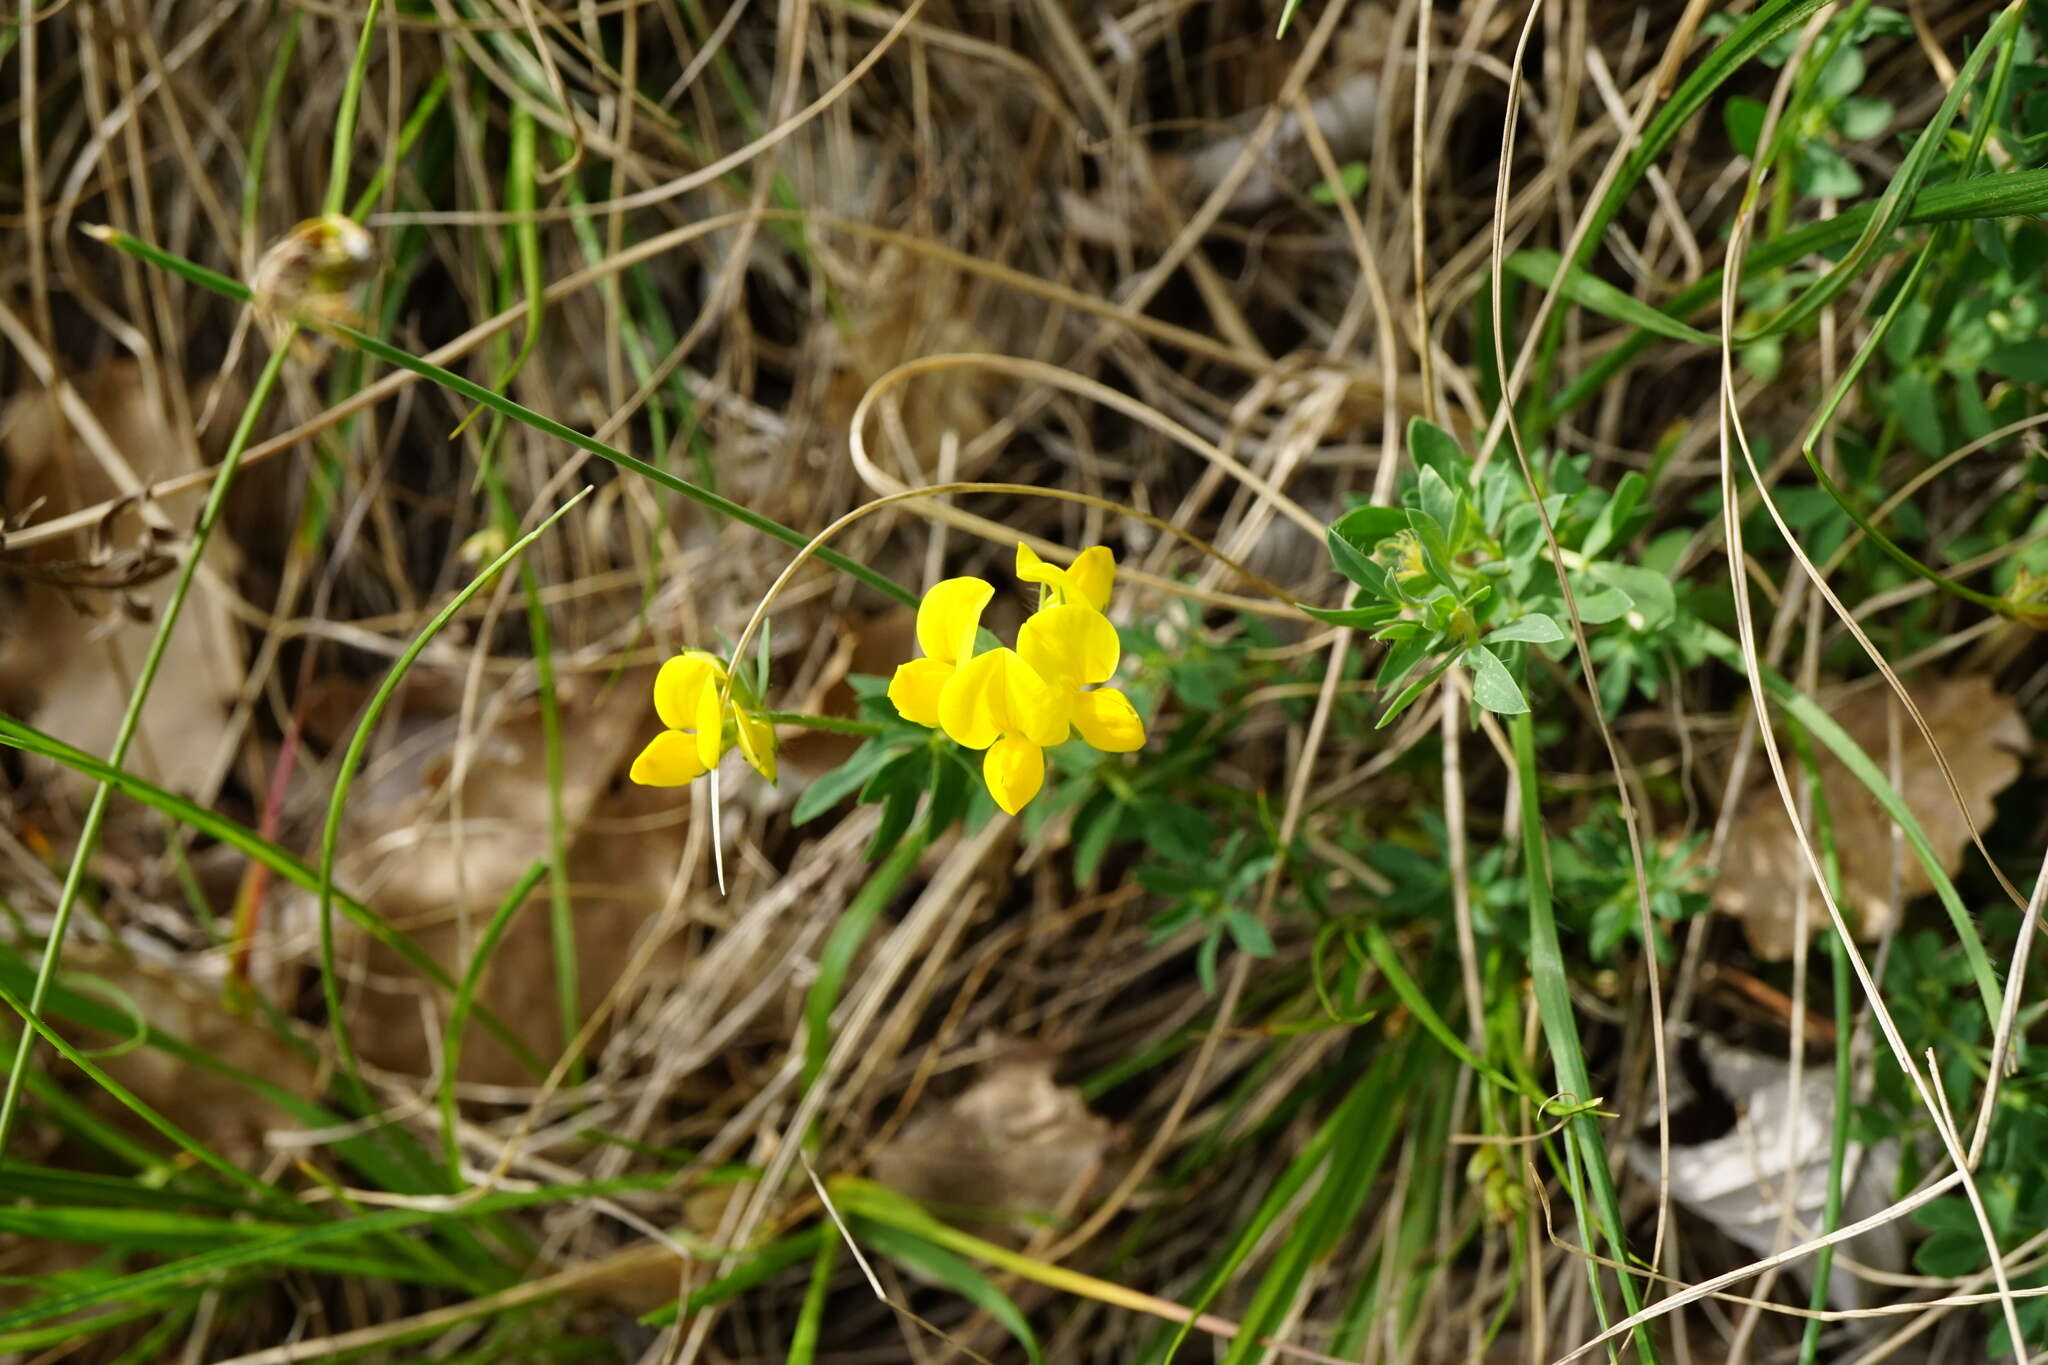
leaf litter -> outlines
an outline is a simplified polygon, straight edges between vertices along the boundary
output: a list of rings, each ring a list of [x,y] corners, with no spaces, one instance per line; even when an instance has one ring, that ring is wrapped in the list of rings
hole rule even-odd
[[[2017,778],[2034,747],[2032,734],[2016,706],[1987,676],[1964,676],[1911,684],[1908,689],[1947,761],[1968,808],[1967,822],[1925,740],[1886,687],[1866,687],[1837,704],[1831,716],[1884,773],[1890,774],[1893,735],[1897,734],[1897,790],[1921,826],[1942,869],[1952,877],[1962,866],[1972,824],[1982,831],[1997,815],[1996,797]],[[1725,856],[1712,892],[1716,909],[1741,921],[1752,950],[1766,961],[1787,961],[1796,949],[1796,892],[1811,876],[1775,785],[1764,781],[1744,799],[1730,828]],[[1816,744],[1817,764],[1841,864],[1845,905],[1860,938],[1875,939],[1893,927],[1904,904],[1935,889],[1926,869],[1895,834],[1893,825],[1876,798],[1831,754]],[[1809,914],[1810,931],[1826,924],[1823,911]]]

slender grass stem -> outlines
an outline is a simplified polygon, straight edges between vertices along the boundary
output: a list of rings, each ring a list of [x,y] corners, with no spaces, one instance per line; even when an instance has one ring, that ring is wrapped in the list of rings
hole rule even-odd
[[[1819,1235],[1830,1235],[1840,1226],[1845,1190],[1845,1170],[1853,1101],[1853,982],[1846,951],[1837,934],[1826,932],[1833,972],[1832,984],[1835,1037],[1833,1116],[1830,1139],[1827,1185]],[[1842,872],[1835,829],[1820,774],[1808,737],[1794,725],[1794,738],[1806,775],[1823,868],[1837,901],[1842,897]],[[1809,1307],[1817,1311],[1826,1308],[1836,1247],[1832,1243],[1821,1248],[1815,1258]],[[1807,1321],[1800,1345],[1799,1365],[1815,1365],[1823,1326],[1821,1318]],[[1794,1001],[1794,1009],[1804,1009],[1805,1001]]]
[[[504,897],[475,945],[458,986],[449,1014],[443,1042],[439,1103],[443,1130],[443,1145],[452,1183],[461,1185],[461,1173],[455,1089],[463,1040],[482,978],[497,947],[520,908],[549,868],[545,861],[536,861]]]
[[[347,204],[347,186],[357,119],[372,45],[383,0],[370,0],[364,18],[355,53],[336,115],[328,186],[324,203],[324,213],[340,214]]]

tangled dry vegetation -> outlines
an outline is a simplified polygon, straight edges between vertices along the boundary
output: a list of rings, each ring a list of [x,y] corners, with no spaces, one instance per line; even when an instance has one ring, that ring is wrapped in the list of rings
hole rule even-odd
[[[1178,1357],[1543,1363],[1597,1338],[1622,1302],[1556,1113],[1484,1075],[1557,1093],[1502,869],[1518,857],[1514,741],[1495,715],[1471,725],[1461,672],[1382,730],[1370,674],[1383,647],[1296,610],[1344,600],[1323,534],[1355,501],[1396,502],[1410,418],[1497,441],[1491,264],[1522,248],[1566,249],[1654,103],[1714,40],[1683,0],[1521,6],[1336,0],[1281,17],[1271,4],[400,3],[366,14],[325,0],[71,0],[0,30],[10,125],[5,202],[0,712],[96,757],[111,752],[211,479],[283,326],[85,231],[98,224],[238,280],[325,202],[345,91],[360,93],[341,206],[370,230],[377,265],[340,295],[360,329],[808,536],[876,497],[945,482],[1007,485],[880,507],[832,545],[903,585],[1007,573],[1015,545],[1117,548],[1127,657],[1145,657],[1154,733],[1198,736],[1182,786],[1153,789],[1281,851],[1226,865],[1240,921],[1162,922],[1176,892],[1138,867],[1207,855],[1088,825],[1081,799],[944,833],[885,885],[869,849],[886,808],[845,801],[799,824],[801,795],[857,752],[860,735],[784,726],[780,779],[653,790],[627,782],[663,658],[736,640],[792,548],[543,431],[329,337],[299,336],[255,429],[123,766],[189,805],[115,796],[85,869],[47,1016],[76,1057],[38,1045],[5,1153],[0,1346],[17,1360],[1164,1360],[1190,1307],[1201,1315]],[[1732,667],[1675,656],[1661,692],[1603,708],[1566,653],[1536,662],[1545,826],[1584,863],[1628,868],[1603,714],[1674,898],[1664,961],[1642,951],[1631,888],[1608,927],[1571,918],[1571,863],[1559,863],[1572,992],[1647,1301],[1796,1245],[1822,1224],[1838,1026],[1854,1026],[1856,1087],[1890,1064],[1865,1002],[1803,945],[1826,922]],[[1947,753],[1945,774],[1780,543],[1751,547],[1764,660],[1800,681],[1885,770],[1976,912],[2001,900],[1974,836],[2025,893],[2043,834],[2032,750],[2044,676],[2030,626],[1871,572],[1836,585],[1853,614],[1907,606],[1912,628],[1880,635]],[[1644,473],[1657,531],[1692,530],[1663,572],[1723,599],[1718,354],[1651,337],[1549,432],[1605,488]],[[1877,1309],[2005,1287],[1982,1265],[1927,1271],[1900,1195],[1941,1160],[1927,1133],[1857,1131],[1846,1207],[1882,1225],[1838,1262],[1820,1360],[1979,1360],[2002,1307]],[[1602,239],[1601,276],[1657,303],[1719,264],[1749,165],[1710,114],[1687,125]],[[772,602],[769,701],[780,711],[858,718],[857,685],[911,655],[911,609],[814,560]],[[98,782],[19,746],[5,751],[0,987],[27,1000]],[[1813,790],[1834,814],[1844,905],[1869,939],[1949,928],[1885,806],[1825,754]],[[1796,1358],[1813,1278],[1805,1261],[1663,1312],[1621,1349],[1698,1362]],[[1862,91],[1923,127],[1994,10],[1932,3],[1869,51]],[[336,829],[330,972],[320,891],[225,828],[316,867],[346,748],[393,662],[482,567],[579,489],[590,494],[469,600],[414,660],[375,728]],[[1862,314],[1846,307],[1734,382],[1786,479],[1798,429],[1858,345]],[[1920,523],[1961,533],[2028,488],[2015,436],[2010,472],[1968,463],[1916,495]],[[1624,341],[1622,321],[1564,305],[1556,371],[1582,373]],[[1967,1143],[1989,1026],[1940,1060]],[[267,1204],[138,1116],[140,1106],[289,1206]],[[1842,158],[1880,187],[1903,153],[1874,134]],[[973,1244],[930,1234],[875,1187],[917,1197]],[[468,1027],[449,1029],[450,984],[480,970]],[[1923,1013],[1982,1009],[1963,974]],[[1779,73],[1758,65],[1730,88],[1767,100]],[[2041,1238],[2002,1247],[2018,1285]]]

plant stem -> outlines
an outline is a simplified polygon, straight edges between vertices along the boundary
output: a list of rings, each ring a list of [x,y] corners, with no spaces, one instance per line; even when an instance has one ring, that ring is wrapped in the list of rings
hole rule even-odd
[[[382,0],[370,0],[364,18],[355,53],[337,112],[333,139],[329,181],[323,211],[329,215],[341,213],[346,205],[348,174],[362,90]]]
[[[1532,713],[1526,711],[1511,717],[1510,729],[1515,760],[1529,903],[1529,960],[1539,1014],[1560,1088],[1574,1104],[1585,1104],[1594,1098],[1573,1009],[1552,901],[1548,854],[1534,746]],[[1597,1116],[1580,1112],[1563,1131],[1568,1150],[1575,1153],[1591,1190],[1599,1223],[1619,1268],[1630,1263],[1626,1232]],[[1630,1273],[1618,1268],[1616,1277],[1629,1315],[1641,1309],[1640,1294]],[[1635,1338],[1642,1361],[1654,1365],[1658,1358],[1647,1329],[1638,1328]],[[1601,1307],[1597,1267],[1589,1262],[1588,1273],[1593,1277],[1596,1307]]]

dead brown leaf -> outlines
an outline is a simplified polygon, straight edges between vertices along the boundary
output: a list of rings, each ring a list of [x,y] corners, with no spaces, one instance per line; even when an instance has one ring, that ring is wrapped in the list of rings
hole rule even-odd
[[[393,745],[411,756],[357,789],[338,878],[401,928],[452,974],[463,971],[466,952],[490,915],[549,844],[550,805],[541,722],[537,705],[527,704],[471,737],[458,822],[447,785],[455,779],[455,725],[446,713],[407,717],[416,738]],[[645,922],[660,908],[681,857],[691,798],[687,794],[635,787],[623,780],[631,757],[656,724],[647,698],[652,673],[640,670],[603,685],[595,680],[565,684],[561,694],[564,734],[563,817],[571,838],[567,870],[577,942],[578,997],[586,1016],[618,980]],[[522,905],[491,960],[477,997],[543,1059],[556,1057],[562,1044],[547,882]],[[359,973],[352,1027],[364,1057],[385,1069],[423,1076],[432,1068],[428,1027],[439,1030],[445,1018],[420,1008],[424,984],[389,952],[357,939],[350,944]],[[480,1027],[465,1035],[459,1075],[465,1082],[510,1085],[534,1079],[507,1046]]]
[[[1016,1232],[1028,1232],[1033,1221],[1071,1209],[1101,1174],[1112,1131],[1108,1121],[1090,1112],[1078,1090],[1054,1083],[1055,1056],[1042,1048],[1016,1046],[1006,1050],[973,1086],[948,1102],[928,1106],[873,1158],[874,1178],[934,1208],[1010,1223]]]
[[[1795,952],[1795,889],[1810,876],[1775,785],[1767,780],[1749,793],[1732,827],[1713,896],[1716,908],[1741,920],[1753,951],[1763,960],[1784,961]],[[1968,806],[1969,818],[1981,830],[1995,817],[1995,797],[2017,777],[2034,739],[2015,706],[1984,676],[1969,676],[1913,685],[1908,689],[1953,772]],[[1860,937],[1877,937],[1892,925],[1898,905],[1931,890],[1934,884],[1909,848],[1899,848],[1897,894],[1894,898],[1892,823],[1874,796],[1823,748],[1816,759],[1841,861],[1846,911],[1854,915]],[[1898,708],[1900,791],[1945,872],[1955,874],[1970,838],[1969,828],[1933,754],[1902,708]],[[1890,709],[1898,705],[1889,689],[1870,687],[1839,703],[1831,715],[1882,770],[1890,771]],[[1808,922],[1816,929],[1825,921],[1825,911],[1815,903]]]
[[[132,502],[120,506],[80,545],[58,541],[7,557],[0,573],[0,703],[58,737],[95,754],[108,752],[153,634],[175,556],[160,538],[165,525],[182,531],[196,514],[197,494],[143,508]],[[243,676],[239,633],[226,609],[202,584],[187,602],[145,709],[127,766],[147,779],[187,790],[209,772],[224,737],[227,712]],[[39,391],[17,396],[0,415],[6,473],[0,508],[45,519],[113,498],[122,490],[66,420],[55,397]],[[183,470],[181,449],[134,361],[107,364],[76,382],[77,391],[112,445],[142,485]],[[232,577],[236,554],[218,537],[205,558],[210,570]]]

